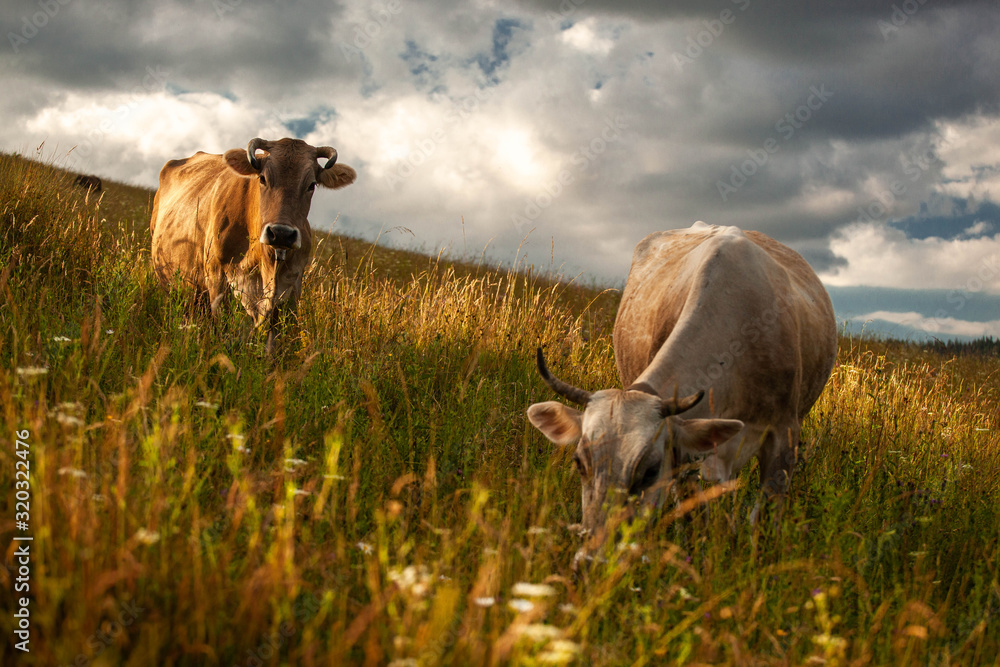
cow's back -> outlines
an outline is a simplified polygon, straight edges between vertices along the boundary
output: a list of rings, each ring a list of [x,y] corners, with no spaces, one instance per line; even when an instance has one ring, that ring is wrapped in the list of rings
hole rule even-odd
[[[790,408],[801,418],[822,391],[836,355],[836,326],[828,295],[813,271],[796,252],[760,233],[696,224],[693,228],[650,234],[635,249],[632,266],[615,324],[614,345],[617,365],[624,387],[636,381],[646,382],[663,394],[702,389],[713,390],[711,405],[706,400],[691,414],[744,418],[752,414],[765,421],[782,420]]]
[[[218,182],[228,169],[219,155],[200,152],[188,158],[168,161],[161,170],[159,177],[159,187],[154,197],[150,226],[152,238],[152,259],[154,268],[161,282],[166,285],[178,274],[187,282],[201,289],[205,288],[205,256],[206,238],[215,233],[212,227],[212,198],[216,196]]]

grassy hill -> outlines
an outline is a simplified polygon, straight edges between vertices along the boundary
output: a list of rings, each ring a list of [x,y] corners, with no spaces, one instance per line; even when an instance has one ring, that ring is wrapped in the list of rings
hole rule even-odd
[[[994,664],[1000,654],[1000,412],[1000,362],[995,358],[950,356],[902,343],[842,339],[838,367],[806,423],[799,467],[778,523],[749,528],[745,518],[756,497],[756,469],[743,471],[740,489],[679,516],[672,512],[624,527],[625,540],[579,570],[571,565],[580,540],[569,527],[580,519],[579,480],[568,455],[545,442],[523,417],[529,403],[553,398],[534,372],[533,349],[544,344],[552,366],[566,380],[592,389],[617,385],[610,336],[616,297],[522,273],[509,274],[471,263],[449,262],[327,235],[306,278],[299,333],[276,361],[263,358],[261,341],[235,307],[214,323],[191,305],[190,293],[161,291],[149,268],[148,191],[110,182],[99,197],[72,186],[72,174],[6,154],[0,160],[0,414],[5,436],[0,454],[0,524],[6,556],[0,580],[11,591],[19,574],[11,536],[30,534],[30,656],[0,642],[0,663],[16,656],[27,664],[246,665],[696,664]],[[30,468],[29,530],[20,531],[15,523],[18,464]],[[0,631],[10,638],[16,626],[14,594],[0,599]]]

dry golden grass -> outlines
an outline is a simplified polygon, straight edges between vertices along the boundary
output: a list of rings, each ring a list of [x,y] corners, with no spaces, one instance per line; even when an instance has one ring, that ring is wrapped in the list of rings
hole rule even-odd
[[[579,572],[571,567],[579,538],[567,527],[579,520],[579,482],[571,464],[527,424],[523,411],[531,402],[551,398],[534,371],[533,349],[542,344],[564,379],[592,389],[617,385],[609,332],[615,296],[569,289],[541,278],[370,250],[331,237],[308,276],[298,331],[278,360],[268,360],[236,308],[213,324],[180,292],[162,293],[148,268],[147,192],[111,183],[101,200],[72,189],[47,166],[3,155],[0,161],[0,409],[4,434],[30,430],[32,653],[34,664],[230,665],[729,664],[994,664],[1000,651],[998,544],[1000,536],[1000,418],[997,411],[1000,363],[994,358],[949,359],[903,343],[842,340],[838,367],[806,424],[804,453],[778,524],[751,529],[744,518],[755,500],[755,469],[741,475],[739,488],[678,517],[650,517],[622,527],[624,538]],[[7,437],[0,455],[0,505],[8,569],[12,550],[16,449]],[[0,625],[5,637],[13,637],[13,601],[4,595]],[[15,573],[0,568],[0,581],[10,591]],[[0,659],[8,665],[15,649],[3,642]]]

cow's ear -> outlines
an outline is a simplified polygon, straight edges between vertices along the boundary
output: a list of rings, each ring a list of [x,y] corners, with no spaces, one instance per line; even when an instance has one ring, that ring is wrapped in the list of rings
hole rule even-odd
[[[670,424],[674,439],[674,445],[687,452],[695,454],[711,451],[716,446],[722,444],[739,433],[744,427],[744,423],[738,420],[722,419],[689,419],[673,418]]]
[[[259,174],[259,170],[254,168],[250,163],[246,150],[240,149],[231,149],[226,152],[223,157],[227,165],[235,172],[243,176],[255,176]]]
[[[530,422],[546,436],[549,440],[558,445],[571,445],[576,443],[581,435],[582,413],[559,402],[551,401],[531,405],[526,412]]]
[[[326,169],[321,170],[319,179],[321,184],[325,187],[333,189],[339,189],[347,186],[353,183],[356,178],[356,171],[349,166],[337,163]]]

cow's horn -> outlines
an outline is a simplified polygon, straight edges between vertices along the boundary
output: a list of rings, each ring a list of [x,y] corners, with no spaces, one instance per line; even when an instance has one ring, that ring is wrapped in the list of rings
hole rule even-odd
[[[324,157],[329,158],[323,167],[324,170],[330,168],[337,162],[338,156],[336,149],[328,146],[317,148],[317,158]]]
[[[255,170],[260,170],[261,164],[255,154],[257,149],[262,149],[267,150],[266,145],[267,147],[268,142],[260,138],[254,138],[248,143],[247,150],[248,157],[251,165]]]
[[[705,392],[702,390],[695,394],[679,399],[675,397],[662,400],[660,410],[661,417],[666,418],[686,411],[694,407],[703,397]]]
[[[575,403],[582,405],[586,405],[589,401],[591,397],[591,393],[566,383],[553,376],[549,371],[546,365],[542,350],[539,346],[537,349],[537,355],[536,359],[539,372],[545,384],[556,393]]]

